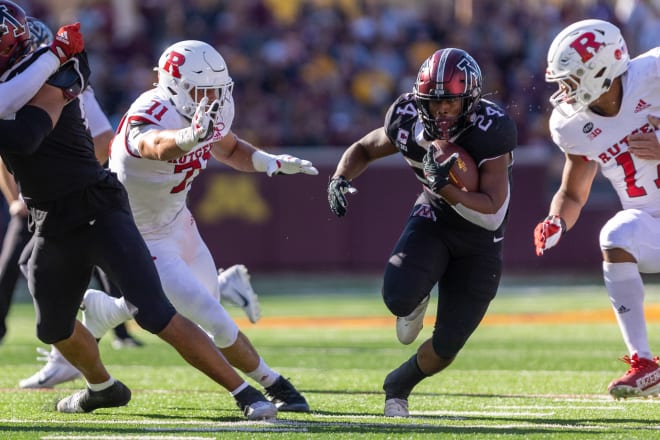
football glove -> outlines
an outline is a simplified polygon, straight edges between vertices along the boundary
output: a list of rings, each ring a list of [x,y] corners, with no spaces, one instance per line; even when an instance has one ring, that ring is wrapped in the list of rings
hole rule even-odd
[[[294,174],[301,173],[311,175],[317,175],[318,171],[310,161],[302,159],[289,155],[273,155],[260,150],[255,150],[252,156],[252,161],[254,169],[260,172],[264,172],[270,177],[276,174]]]
[[[266,173],[269,177],[276,174],[296,174],[301,173],[311,175],[317,175],[318,171],[312,164],[310,161],[301,159],[290,155],[278,155],[272,157],[267,166]]]
[[[59,69],[46,80],[47,84],[60,88],[67,102],[72,101],[80,95],[88,85],[89,79],[91,73],[86,52],[82,51],[72,57],[61,65]]]
[[[211,137],[214,132],[214,127],[220,108],[220,101],[216,100],[210,105],[208,111],[206,107],[209,99],[205,96],[199,103],[191,122],[191,126],[177,131],[175,135],[175,141],[177,146],[184,151],[189,151],[201,142]]]
[[[61,65],[74,55],[83,51],[84,49],[84,42],[83,37],[80,31],[80,23],[78,23],[62,26],[58,31],[49,49],[58,57]]]
[[[437,193],[445,186],[450,183],[449,177],[449,173],[452,167],[458,158],[458,153],[455,153],[441,163],[437,163],[435,159],[436,149],[434,145],[430,145],[428,151],[423,159],[423,171],[428,183],[429,188],[435,193]]]
[[[557,245],[563,233],[566,233],[566,225],[564,220],[558,215],[549,215],[535,227],[534,234],[534,240],[537,256],[543,255],[545,250],[549,249]]]
[[[338,217],[343,217],[347,211],[347,200],[345,194],[348,193],[353,194],[357,193],[357,189],[352,186],[349,181],[342,176],[338,176],[331,179],[328,185],[328,200],[331,211]]]

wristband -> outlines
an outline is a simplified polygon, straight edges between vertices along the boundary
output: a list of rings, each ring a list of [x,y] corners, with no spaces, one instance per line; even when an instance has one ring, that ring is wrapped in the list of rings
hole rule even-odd
[[[557,215],[549,215],[543,220],[545,221],[549,221],[553,223],[554,223],[555,218],[559,220],[559,224],[561,231],[562,235],[566,233],[567,232],[567,228],[566,224],[564,220],[561,216]]]
[[[256,171],[261,172],[267,172],[269,162],[275,158],[275,156],[260,150],[255,150],[251,157],[253,167]]]
[[[178,147],[182,150],[186,152],[190,151],[198,142],[197,138],[195,136],[191,127],[178,130],[175,134],[175,142]]]

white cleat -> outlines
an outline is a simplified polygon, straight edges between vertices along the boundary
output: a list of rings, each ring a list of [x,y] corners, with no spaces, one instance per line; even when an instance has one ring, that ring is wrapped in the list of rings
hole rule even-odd
[[[266,401],[258,401],[249,405],[243,409],[244,414],[248,420],[271,420],[276,418],[278,413],[278,409],[273,403]]]
[[[105,292],[93,289],[88,289],[85,294],[81,305],[82,315],[82,323],[92,334],[96,339],[100,339],[106,332],[122,323],[132,319],[133,315],[128,310],[125,306],[123,299],[110,297]]]
[[[404,317],[397,317],[396,324],[396,331],[398,340],[405,345],[412,343],[417,337],[423,328],[423,321],[430,297],[428,294],[413,311],[408,315]]]
[[[385,401],[384,415],[387,417],[409,417],[408,402],[407,400],[396,398],[392,398]]]
[[[19,384],[20,388],[28,389],[47,388],[52,388],[56,385],[74,380],[81,376],[80,372],[64,358],[60,352],[53,347],[50,352],[38,346],[37,351],[40,355],[36,360],[45,361],[47,362],[38,372],[26,379],[20,380]]]
[[[240,265],[234,265],[225,270],[219,269],[218,279],[220,291],[221,299],[225,299],[237,306],[242,308],[251,323],[256,323],[260,318],[260,307],[257,294],[254,291],[250,282],[250,276],[245,266]]]

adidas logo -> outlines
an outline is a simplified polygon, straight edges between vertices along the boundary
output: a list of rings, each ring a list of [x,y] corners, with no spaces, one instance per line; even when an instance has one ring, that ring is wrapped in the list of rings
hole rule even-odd
[[[622,314],[630,311],[631,310],[623,305],[622,305],[617,309],[617,313],[620,314]]]
[[[68,35],[68,31],[64,31],[60,33],[59,32],[56,36],[56,39],[64,43],[68,44],[69,42]]]
[[[635,108],[634,113],[638,113],[647,108],[651,107],[652,106],[644,101],[645,100],[640,99]]]

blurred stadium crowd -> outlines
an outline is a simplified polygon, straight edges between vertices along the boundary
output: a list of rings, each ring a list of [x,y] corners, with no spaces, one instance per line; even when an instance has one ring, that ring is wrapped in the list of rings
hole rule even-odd
[[[387,107],[399,93],[410,90],[422,60],[440,47],[459,47],[468,50],[481,65],[489,98],[503,104],[518,123],[521,145],[551,146],[547,135],[548,97],[553,89],[544,83],[545,55],[554,34],[571,22],[586,18],[601,18],[621,26],[633,56],[660,44],[660,0],[263,0],[18,0],[25,10],[56,28],[61,24],[78,20],[82,25],[93,71],[92,81],[97,97],[115,125],[137,95],[151,86],[155,79],[153,69],[163,48],[180,39],[201,39],[214,45],[225,58],[233,79],[237,113],[233,128],[243,137],[261,146],[347,146],[367,131],[382,124]]]

